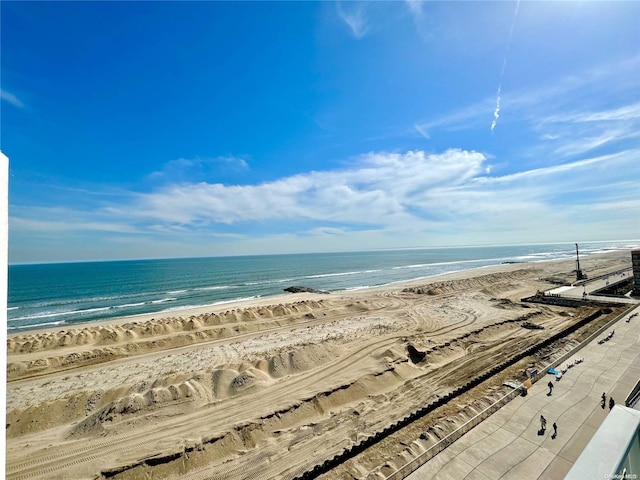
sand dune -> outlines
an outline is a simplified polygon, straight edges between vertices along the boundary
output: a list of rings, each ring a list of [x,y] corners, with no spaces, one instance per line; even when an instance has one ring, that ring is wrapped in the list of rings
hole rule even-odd
[[[458,273],[403,285],[327,295],[308,293],[294,294],[229,306],[182,312],[182,316],[150,316],[14,335],[8,339],[7,438],[7,478],[117,478],[293,478],[377,435],[439,399],[452,398],[417,422],[412,441],[384,441],[339,466],[329,478],[380,478],[445,435],[509,389],[501,384],[520,375],[525,367],[543,359],[515,357],[520,353],[597,310],[596,306],[574,309],[521,303],[520,298],[553,286],[545,278],[572,279],[573,261],[508,265]],[[582,268],[590,274],[617,269],[630,263],[628,251],[584,258]],[[463,393],[460,387],[512,357],[514,361],[490,381]],[[543,329],[523,329],[524,322],[533,322]]]

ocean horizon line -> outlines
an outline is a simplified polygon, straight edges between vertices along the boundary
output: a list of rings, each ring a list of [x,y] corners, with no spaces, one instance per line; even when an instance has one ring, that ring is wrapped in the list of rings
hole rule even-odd
[[[360,253],[396,251],[454,249],[479,248],[521,247],[530,246],[561,245],[590,244],[628,242],[638,242],[628,247],[640,246],[640,239],[589,240],[558,242],[507,243],[503,244],[478,244],[456,245],[420,246],[398,247],[385,247],[356,250],[336,250],[300,252],[248,253],[229,254],[168,257],[135,257],[129,258],[62,260],[26,262],[9,262],[7,266],[36,265],[59,265],[83,263],[127,262],[138,261],[171,260],[188,260],[222,258],[240,258],[253,257],[311,255]]]

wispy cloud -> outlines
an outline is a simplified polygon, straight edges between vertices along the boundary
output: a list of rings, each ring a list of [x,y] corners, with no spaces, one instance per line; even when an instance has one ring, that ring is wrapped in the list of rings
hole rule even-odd
[[[610,64],[605,68],[596,68],[574,75],[559,79],[552,85],[525,91],[510,91],[507,96],[498,90],[497,112],[504,108],[507,114],[503,122],[513,128],[517,128],[521,141],[521,156],[531,158],[537,157],[538,162],[556,163],[563,158],[575,158],[586,154],[625,150],[640,138],[640,104],[634,94],[640,84],[627,81],[615,82],[615,78],[628,78],[630,71],[640,68],[640,56]],[[491,100],[487,97],[464,108],[440,115],[436,118],[416,122],[412,127],[413,132],[419,133],[422,137],[436,139],[440,132],[467,130],[482,130]],[[601,102],[607,92],[607,103]],[[615,95],[611,90],[615,88],[620,90]],[[628,98],[633,98],[633,103],[628,103]],[[530,137],[530,145],[524,142]]]
[[[422,151],[409,151],[405,153],[372,152],[355,159],[352,167],[347,169],[300,174],[256,185],[229,185],[202,183],[169,184],[151,193],[132,193],[126,204],[114,204],[91,213],[55,215],[48,211],[45,216],[65,218],[64,225],[73,219],[82,229],[134,231],[182,228],[198,229],[217,224],[233,225],[249,222],[284,221],[291,223],[313,221],[348,225],[395,226],[422,218],[421,212],[431,217],[445,211],[463,215],[485,209],[497,192],[509,192],[509,197],[529,201],[534,198],[540,201],[575,188],[572,178],[579,178],[584,187],[606,180],[613,182],[619,167],[632,166],[633,150],[498,176],[488,176],[487,156],[477,152],[458,150],[450,150],[439,154],[428,154]],[[591,171],[605,165],[609,174],[584,177],[585,172]],[[345,231],[338,225],[334,233]],[[128,230],[125,225],[136,225]]]
[[[535,127],[558,122],[578,122],[616,120],[632,120],[638,118],[638,103],[611,106],[611,101],[615,96],[611,89],[617,89],[625,93],[636,91],[639,86],[638,82],[629,79],[637,77],[637,72],[640,67],[640,57],[634,57],[584,71],[578,74],[556,79],[550,84],[526,90],[513,90],[506,94],[500,90],[498,94],[500,98],[499,109],[509,111],[507,120],[512,123],[523,122]],[[492,103],[491,97],[485,97],[465,107],[448,112],[441,112],[437,117],[418,120],[415,124],[432,135],[436,130],[456,131],[476,128],[486,124],[487,112]],[[581,103],[584,107],[579,111],[568,110]],[[601,97],[609,99],[606,105],[598,105]],[[610,95],[598,95],[598,91],[606,92]]]
[[[551,153],[555,156],[567,157],[579,155],[607,147],[615,147],[631,140],[640,140],[640,129],[638,128],[640,116],[640,103],[598,110],[573,111],[565,111],[540,117],[534,124],[535,129],[542,132],[541,138],[554,141],[554,147]]]
[[[13,94],[5,90],[1,89],[0,90],[0,98],[5,101],[19,108],[24,108],[25,106],[21,100],[19,99]]]
[[[274,219],[289,220],[315,220],[367,224],[377,224],[395,218],[408,218],[404,203],[417,199],[425,189],[442,183],[455,184],[480,172],[485,158],[481,153],[451,150],[438,155],[415,151],[404,153],[371,153],[358,158],[354,167],[337,171],[314,172],[287,177],[274,182],[252,185],[227,186],[219,184],[171,185],[151,194],[140,195],[135,210],[140,214],[168,222],[189,223],[201,221],[227,223]]]
[[[109,205],[81,211],[77,207],[51,208],[15,207],[11,211],[11,234],[13,238],[30,242],[72,241],[62,239],[96,236],[96,242],[107,243],[126,236],[156,239],[154,244],[162,245],[188,238],[185,249],[197,244],[198,251],[205,255],[213,243],[234,242],[236,254],[242,248],[264,249],[271,244],[271,251],[300,251],[303,242],[307,249],[358,248],[388,246],[392,237],[399,246],[446,239],[460,243],[470,234],[480,243],[503,233],[505,241],[546,240],[541,233],[557,227],[560,232],[567,224],[578,225],[595,233],[613,222],[631,238],[639,231],[633,220],[640,199],[635,184],[628,179],[638,174],[636,149],[499,175],[490,175],[489,157],[479,152],[452,149],[438,154],[421,151],[393,152],[372,152],[353,158],[348,168],[303,173],[260,184],[230,185],[201,182],[166,184],[149,193],[130,192],[130,196],[113,198]],[[167,250],[166,255],[177,255],[178,250]]]
[[[341,20],[348,26],[353,36],[359,39],[364,37],[368,31],[369,27],[365,13],[363,4],[359,2],[336,2],[336,11]]]
[[[565,157],[571,157],[583,154],[588,152],[622,143],[627,140],[632,139],[640,139],[640,132],[630,126],[617,126],[619,127],[607,128],[602,127],[602,131],[591,134],[585,130],[580,136],[576,135],[577,131],[567,131],[564,140],[553,152],[554,155]]]
[[[422,15],[423,11],[423,6],[424,2],[421,0],[405,0],[405,2],[409,10],[415,17],[419,17]]]
[[[250,168],[245,158],[237,156],[228,155],[212,158],[199,158],[191,159],[181,158],[167,162],[158,170],[151,173],[148,178],[152,180],[169,182],[173,183],[206,181],[211,182],[224,173],[231,173],[245,171]]]
[[[550,177],[560,173],[569,172],[573,170],[582,170],[586,167],[604,163],[611,164],[622,158],[630,158],[634,153],[630,151],[625,151],[614,154],[595,157],[551,166],[527,170],[497,177],[486,177],[474,180],[483,183],[503,183],[535,177]],[[555,188],[555,186],[545,187],[548,188]]]
[[[37,220],[41,218],[43,229],[62,230],[72,223],[81,228],[107,231],[122,229],[121,225],[131,225],[129,232],[156,230],[164,224],[168,229],[178,225],[191,229],[205,229],[217,225],[245,224],[249,222],[286,222],[289,228],[297,223],[320,222],[344,225],[388,225],[401,224],[412,220],[413,211],[431,208],[421,202],[425,192],[440,185],[459,185],[484,172],[485,156],[477,152],[458,150],[451,150],[438,154],[428,154],[422,151],[411,151],[404,153],[372,152],[353,159],[351,167],[347,169],[309,172],[255,185],[224,185],[219,183],[193,182],[174,183],[162,186],[150,193],[132,193],[128,198],[88,212],[75,211],[69,206],[64,212],[29,208],[13,208],[12,213],[15,229],[35,229]],[[61,228],[53,228],[50,222],[60,222]]]
[[[421,120],[417,121],[412,128],[425,137],[432,137],[434,132],[439,130],[450,131],[466,130],[484,125],[487,109],[491,107],[492,101],[488,96],[482,101],[454,111],[441,113],[437,118]]]
[[[427,129],[429,125],[422,125],[417,123],[413,125],[415,129],[423,138],[427,139],[431,139]]]
[[[596,111],[583,111],[563,112],[547,117],[542,121],[545,123],[578,123],[599,122],[624,121],[640,119],[640,102],[611,109],[607,109]]]
[[[317,227],[308,231],[309,234],[314,235],[340,236],[347,235],[352,231],[346,228],[324,227]]]
[[[130,223],[119,221],[112,217],[106,217],[95,212],[81,212],[72,208],[51,207],[51,208],[40,207],[38,208],[21,209],[21,211],[12,212],[9,223],[10,230],[16,232],[47,235],[59,233],[98,232],[106,232],[136,234],[140,234],[144,232]]]
[[[450,232],[454,226],[461,228],[463,232],[473,232],[474,238],[489,238],[498,234],[513,241],[516,237],[526,242],[528,236],[543,241],[558,239],[579,232],[582,237],[614,236],[634,238],[640,234],[640,228],[637,223],[637,206],[640,197],[634,186],[623,179],[629,175],[637,175],[638,169],[635,165],[636,152],[631,151],[614,155],[591,158],[556,166],[522,171],[502,176],[488,177],[476,177],[458,186],[444,185],[427,192],[428,203],[441,209],[442,215],[449,220],[444,224]]]

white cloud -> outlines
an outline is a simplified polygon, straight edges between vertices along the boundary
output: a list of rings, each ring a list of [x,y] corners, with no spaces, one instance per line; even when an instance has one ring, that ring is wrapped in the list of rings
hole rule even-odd
[[[408,8],[413,15],[419,18],[422,14],[423,1],[421,0],[405,0],[405,2]]]
[[[527,177],[538,177],[551,176],[558,173],[582,169],[588,166],[601,163],[609,163],[614,162],[619,159],[625,159],[631,156],[633,152],[618,152],[620,153],[586,159],[557,165],[523,171],[498,177],[487,177],[475,180],[482,183],[509,182],[517,179],[521,179]]]
[[[478,152],[454,149],[437,154],[417,150],[402,152],[372,152],[353,158],[347,168],[303,173],[260,184],[228,185],[214,183],[181,181],[156,187],[152,192],[113,196],[94,209],[11,207],[11,232],[13,252],[37,250],[40,241],[44,253],[52,244],[76,245],[76,251],[85,249],[79,239],[91,239],[92,253],[101,244],[104,252],[116,252],[130,238],[132,256],[163,256],[301,252],[428,245],[563,241],[566,230],[579,231],[588,239],[632,238],[640,236],[637,214],[640,200],[635,180],[640,174],[636,148],[629,148],[620,152],[569,161],[556,160],[556,164],[512,170],[516,163],[489,165],[489,156]],[[144,252],[140,238],[154,245]],[[15,252],[12,261],[20,261]]]
[[[425,125],[421,125],[417,123],[414,126],[415,130],[424,138],[426,139],[430,139],[430,136],[427,130]]]
[[[440,114],[437,118],[429,120],[421,120],[415,123],[414,128],[422,135],[434,136],[431,132],[437,130],[457,131],[486,125],[487,109],[492,108],[493,99],[487,98],[477,103],[448,113]]]
[[[336,2],[336,12],[341,19],[349,28],[353,36],[359,39],[365,36],[369,28],[365,14],[363,4],[359,2]]]
[[[84,221],[80,219],[68,219],[64,217],[59,217],[59,209],[51,209],[50,216],[54,219],[34,218],[27,218],[12,216],[9,219],[10,230],[25,233],[30,232],[36,234],[40,233],[45,234],[49,234],[57,232],[95,232],[138,233],[142,233],[141,230],[129,224],[123,223],[92,221]],[[72,214],[75,212],[67,212]]]
[[[640,103],[623,104],[611,107],[611,100],[616,92],[611,92],[612,85],[624,92],[630,93],[638,90],[637,72],[640,67],[640,57],[634,57],[555,80],[549,85],[527,90],[511,91],[506,94],[498,93],[500,100],[499,104],[500,116],[511,123],[522,122],[544,131],[543,135],[556,137],[557,133],[550,129],[551,125],[571,123],[593,123],[619,121],[631,122],[640,118]],[[473,104],[444,114],[439,114],[437,118],[418,120],[412,127],[420,132],[429,132],[432,138],[436,130],[457,131],[485,126],[495,103],[495,98],[486,97]],[[567,110],[577,104],[584,105],[580,111]],[[606,109],[599,104],[601,98],[608,98]],[[597,95],[600,90],[604,95]]]
[[[640,138],[640,131],[634,129],[630,126],[621,126],[617,128],[608,128],[603,131],[592,134],[585,132],[579,134],[575,131],[566,133],[565,140],[562,145],[555,149],[553,153],[558,156],[576,156],[605,146],[614,144],[629,139]]]
[[[427,154],[421,151],[411,151],[404,153],[370,153],[359,157],[349,169],[301,174],[262,184],[226,186],[221,184],[173,184],[149,194],[139,194],[135,207],[125,209],[143,217],[152,218],[165,222],[186,223],[203,222],[233,224],[239,222],[277,220],[300,220],[327,221],[374,225],[410,219],[406,207],[418,203],[424,191],[442,184],[453,185],[460,184],[482,172],[485,156],[479,153],[459,150],[450,150],[440,154]],[[127,215],[126,211],[120,210],[118,214]]]
[[[201,158],[189,159],[181,158],[167,162],[158,170],[151,173],[148,177],[153,180],[162,180],[174,183],[183,182],[212,181],[222,173],[246,171],[249,167],[248,163],[243,157],[229,155],[212,158]]]
[[[599,211],[609,202],[628,206],[637,204],[638,194],[633,182],[623,181],[638,172],[635,149],[501,175],[488,176],[491,169],[486,155],[474,151],[449,150],[439,154],[429,154],[422,151],[392,152],[372,152],[353,159],[350,167],[341,170],[313,171],[255,185],[232,185],[197,183],[181,183],[165,185],[150,193],[132,193],[129,197],[115,197],[111,205],[91,211],[76,211],[71,208],[59,209],[14,208],[11,217],[11,231],[20,233],[43,233],[91,231],[188,238],[203,235],[220,237],[227,235],[245,240],[246,227],[260,225],[266,236],[305,231],[309,237],[352,238],[363,236],[358,231],[376,231],[403,238],[416,232],[436,231],[447,232],[501,229],[511,215],[521,231],[529,231],[525,219],[543,223],[545,217],[564,217],[564,211],[574,203],[600,205]],[[574,197],[559,202],[557,198],[567,195]]]
[[[594,110],[590,109],[565,111],[543,115],[533,121],[535,130],[542,133],[541,138],[545,140],[553,140],[553,149],[549,151],[551,157],[573,157],[604,148],[612,149],[625,148],[619,146],[630,140],[636,140],[640,138],[639,120],[640,116],[640,103],[634,103],[629,105],[616,106],[606,109]]]
[[[317,227],[308,231],[309,234],[316,236],[326,235],[333,236],[342,236],[350,233],[350,230],[345,228],[325,227]]]
[[[548,117],[544,121],[548,123],[565,123],[569,122],[574,123],[601,122],[624,121],[640,119],[640,101],[633,104],[611,109],[595,111],[580,112],[562,113]]]
[[[23,102],[18,99],[15,95],[5,90],[1,89],[0,90],[0,98],[5,101],[19,108],[24,108],[24,106]]]

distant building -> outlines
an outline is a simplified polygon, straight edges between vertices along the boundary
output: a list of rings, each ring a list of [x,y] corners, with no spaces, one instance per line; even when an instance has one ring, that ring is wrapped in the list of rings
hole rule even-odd
[[[640,250],[633,250],[631,253],[632,260],[633,274],[633,289],[632,296],[640,296]]]

